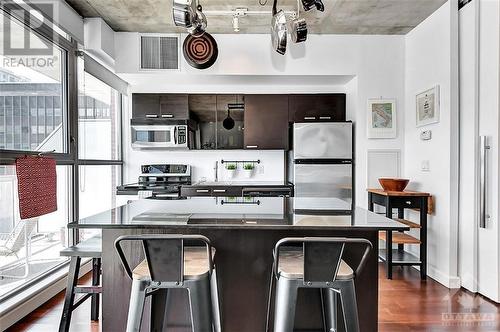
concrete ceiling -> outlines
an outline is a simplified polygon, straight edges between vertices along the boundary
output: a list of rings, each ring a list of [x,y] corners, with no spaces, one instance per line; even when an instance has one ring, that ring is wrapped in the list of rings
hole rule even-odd
[[[334,34],[405,34],[411,30],[448,0],[323,0],[325,11],[321,13],[315,9],[305,12],[301,9],[300,16],[306,18],[309,32],[313,33]],[[116,31],[168,33],[186,31],[173,25],[172,16],[172,0],[65,0],[84,17],[101,17]],[[208,32],[213,33],[234,33],[232,26],[232,15],[213,15],[210,11],[231,11],[238,7],[244,7],[251,11],[259,11],[270,12],[272,7],[272,0],[268,0],[265,6],[259,5],[259,0],[199,0],[208,19]],[[249,15],[240,19],[240,33],[269,33],[270,29],[271,14],[263,15]],[[277,7],[286,11],[297,11],[297,0],[280,0]]]

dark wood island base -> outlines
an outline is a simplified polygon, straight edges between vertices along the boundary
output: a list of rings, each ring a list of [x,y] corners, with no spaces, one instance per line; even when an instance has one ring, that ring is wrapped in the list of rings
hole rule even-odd
[[[215,198],[204,197],[175,201],[161,201],[141,200],[68,224],[72,228],[102,229],[102,258],[103,280],[102,330],[106,332],[125,332],[131,286],[131,281],[124,271],[114,247],[115,240],[121,235],[155,234],[198,234],[208,237],[216,250],[215,259],[223,332],[265,332],[267,305],[273,258],[272,253],[274,247],[279,240],[286,237],[332,237],[363,238],[369,240],[373,246],[363,269],[355,278],[356,293],[361,332],[372,332],[377,330],[378,316],[378,232],[386,230],[409,230],[408,226],[360,208],[356,208],[351,215],[341,215],[318,213],[309,214],[295,213],[293,209],[293,198],[281,198],[277,197],[261,198],[261,205],[224,206]],[[147,298],[142,323],[142,331],[164,331],[191,332],[191,326],[187,292],[181,288],[167,291],[159,291]],[[323,331],[322,306],[318,289],[300,288],[295,318],[295,331]],[[345,247],[343,258],[350,266],[356,267],[363,256],[365,245],[350,244]],[[139,264],[144,258],[141,243],[130,243],[123,245],[124,253],[132,266]],[[340,317],[337,330],[344,331],[344,324]],[[155,326],[155,322],[165,321],[165,326]]]
[[[335,230],[309,230],[249,229],[245,228],[235,229],[195,228],[191,227],[170,229],[165,227],[158,229],[151,228],[143,229],[103,229],[103,331],[125,331],[131,283],[121,266],[113,245],[115,239],[121,235],[174,233],[185,234],[201,234],[208,237],[216,249],[216,262],[218,283],[221,301],[222,325],[225,332],[264,332],[265,328],[267,297],[272,264],[272,250],[279,239],[286,237],[322,236],[353,237],[368,239],[373,245],[373,250],[361,274],[356,277],[356,288],[361,331],[371,332],[377,330],[378,294],[378,265],[377,261],[378,239],[378,231],[358,230],[341,231]],[[302,289],[299,295],[295,326],[295,331],[323,331],[321,307],[319,293],[314,289]],[[176,327],[175,331],[191,332],[187,295],[184,290],[170,290],[168,300],[167,327]],[[346,262],[355,266],[362,254],[362,248],[346,248]],[[128,251],[133,263],[138,263],[143,259],[139,246]],[[149,331],[150,305],[146,304],[145,309],[143,331]],[[151,331],[164,331],[163,327],[151,326]],[[342,322],[339,322],[339,331],[343,330]]]

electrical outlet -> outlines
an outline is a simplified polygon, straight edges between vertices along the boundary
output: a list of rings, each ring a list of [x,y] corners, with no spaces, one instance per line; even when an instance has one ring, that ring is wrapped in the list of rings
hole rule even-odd
[[[422,131],[420,135],[420,139],[425,141],[426,140],[431,140],[432,138],[432,131],[430,130],[424,130],[426,131]]]
[[[429,160],[423,160],[421,163],[421,171],[428,172],[430,171],[430,164]]]

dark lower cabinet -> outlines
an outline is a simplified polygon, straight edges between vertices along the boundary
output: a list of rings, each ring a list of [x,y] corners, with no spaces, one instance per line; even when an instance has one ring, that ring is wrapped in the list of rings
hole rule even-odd
[[[337,93],[335,94],[298,94],[289,96],[289,110],[290,122],[324,121],[346,121],[346,95],[341,93]]]
[[[244,149],[281,149],[288,150],[289,146],[289,138],[288,129],[289,125],[288,118],[288,95],[245,95],[244,137]]]
[[[242,197],[242,187],[238,186],[181,186],[181,196],[186,197],[220,197]]]

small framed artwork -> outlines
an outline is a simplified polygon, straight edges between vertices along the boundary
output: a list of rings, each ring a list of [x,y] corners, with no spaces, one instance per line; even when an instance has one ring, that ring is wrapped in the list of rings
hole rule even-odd
[[[368,122],[367,120],[368,130],[367,134],[368,138],[395,138],[397,134],[396,107],[396,101],[393,99],[370,99],[368,102]]]
[[[416,126],[419,127],[424,126],[430,124],[439,122],[440,111],[439,96],[439,85],[436,86],[417,95],[416,98]]]

